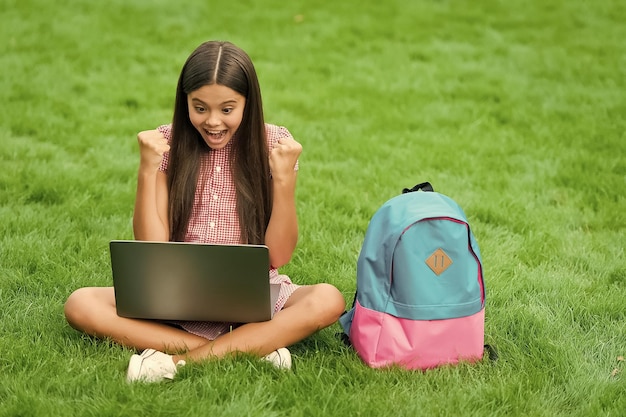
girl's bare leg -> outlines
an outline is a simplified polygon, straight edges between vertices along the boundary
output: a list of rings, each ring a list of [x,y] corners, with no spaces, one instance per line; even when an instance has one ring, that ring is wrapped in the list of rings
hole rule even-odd
[[[192,349],[182,355],[175,355],[173,359],[175,363],[182,359],[196,361],[211,357],[221,357],[232,352],[246,352],[262,356],[266,355],[279,348],[289,346],[334,323],[345,310],[345,301],[341,293],[333,286],[326,284],[317,284],[310,286],[304,286],[296,290],[290,297],[282,310],[276,313],[272,320],[264,322],[244,324],[230,332],[222,335],[213,341]]]
[[[142,350],[151,348],[170,353],[181,352],[197,348],[207,343],[206,339],[178,328],[161,323],[157,321],[124,318],[117,315],[115,304],[114,288],[110,287],[90,287],[78,289],[72,293],[65,304],[65,315],[70,325],[76,329],[98,338],[109,338],[122,345]]]

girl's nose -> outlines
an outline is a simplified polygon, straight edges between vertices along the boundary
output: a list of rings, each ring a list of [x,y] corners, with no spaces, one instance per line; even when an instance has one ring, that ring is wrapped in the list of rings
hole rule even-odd
[[[217,126],[221,123],[219,118],[218,115],[215,114],[215,112],[211,112],[208,116],[205,121],[205,123],[208,127],[212,127]]]

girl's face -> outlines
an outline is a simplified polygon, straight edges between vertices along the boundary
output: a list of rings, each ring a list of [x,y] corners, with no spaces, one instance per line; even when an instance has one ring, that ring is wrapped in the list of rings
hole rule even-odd
[[[224,148],[234,136],[242,120],[246,101],[245,97],[228,87],[216,84],[204,86],[187,94],[189,117],[192,124],[198,131],[209,147],[216,150]]]

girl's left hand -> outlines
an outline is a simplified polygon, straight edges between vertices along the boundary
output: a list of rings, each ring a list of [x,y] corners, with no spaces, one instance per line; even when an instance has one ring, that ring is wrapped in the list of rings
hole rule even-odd
[[[290,137],[283,137],[276,142],[270,153],[270,169],[274,180],[293,177],[295,173],[295,166],[302,151],[302,145]]]

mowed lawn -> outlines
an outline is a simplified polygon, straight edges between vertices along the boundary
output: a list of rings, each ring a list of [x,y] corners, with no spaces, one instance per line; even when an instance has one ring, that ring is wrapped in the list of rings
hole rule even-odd
[[[173,1],[1,0],[0,11],[0,416],[626,416],[626,198],[626,3],[618,0],[574,1],[359,1],[323,2],[262,0],[255,2]],[[138,158],[136,133],[170,121],[177,78],[185,58],[201,42],[211,39],[230,40],[245,49],[255,62],[261,84],[267,122],[286,126],[303,146],[298,183],[299,244],[292,261],[281,270],[301,285],[327,281],[339,287],[350,306],[356,284],[356,261],[370,217],[388,199],[425,180],[464,207],[483,255],[487,296],[486,342],[497,348],[500,360],[440,368],[426,372],[368,368],[337,336],[340,326],[334,325],[291,347],[295,368],[284,373],[247,355],[183,368],[172,383],[126,385],[124,376],[132,350],[79,334],[65,324],[63,301],[77,287],[111,285],[108,241],[132,238],[131,222]]]

